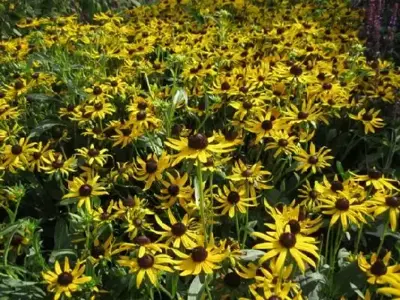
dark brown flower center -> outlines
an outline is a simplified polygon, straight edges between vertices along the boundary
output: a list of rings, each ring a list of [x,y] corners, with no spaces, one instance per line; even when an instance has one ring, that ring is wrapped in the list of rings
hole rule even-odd
[[[92,191],[92,187],[91,186],[87,184],[83,184],[79,189],[79,195],[82,197],[86,197],[90,196]]]
[[[330,188],[333,192],[342,191],[344,188],[343,184],[339,181],[335,181],[337,180],[333,181],[331,184],[331,188]]]
[[[139,121],[147,119],[146,118],[146,111],[144,110],[139,111],[136,115],[136,119]]]
[[[33,153],[33,157],[35,160],[39,160],[41,157],[41,153],[39,152],[35,152]]]
[[[176,196],[178,195],[180,190],[179,186],[175,184],[171,184],[168,188],[168,193],[172,196]]]
[[[88,151],[88,155],[91,157],[95,157],[99,155],[99,150],[96,149],[96,148],[92,148]]]
[[[226,140],[230,141],[234,141],[238,136],[238,132],[234,129],[227,129],[223,131],[224,136]]]
[[[286,248],[291,248],[295,246],[296,242],[296,237],[294,233],[285,232],[280,235],[279,241],[282,246]]]
[[[246,102],[243,102],[243,108],[247,110],[251,109],[253,106],[254,105],[250,102],[248,101],[244,101]]]
[[[104,255],[105,251],[104,247],[100,245],[98,246],[93,246],[91,250],[91,255],[95,258],[99,258],[99,257]]]
[[[21,81],[19,80],[14,83],[14,87],[16,90],[20,90],[24,87],[24,83]]]
[[[251,177],[253,173],[250,169],[247,169],[243,171],[241,175],[244,177]]]
[[[123,199],[123,202],[124,206],[130,207],[134,207],[135,206],[135,202],[133,197],[132,196],[128,196],[128,197]]]
[[[386,274],[387,272],[387,268],[383,261],[381,260],[377,260],[371,267],[370,271],[373,275],[377,276],[381,276]]]
[[[149,255],[150,254],[146,254],[142,257],[140,259],[139,257],[137,261],[140,268],[145,269],[151,268],[154,264],[154,260],[153,256]]]
[[[19,144],[16,144],[12,146],[11,150],[12,154],[17,155],[21,154],[23,149]]]
[[[145,102],[139,102],[137,106],[139,110],[145,110],[147,107],[147,103]]]
[[[73,282],[73,277],[71,273],[67,272],[62,272],[62,273],[58,275],[57,281],[59,285],[63,286],[67,286]]]
[[[299,120],[304,120],[308,118],[309,114],[305,112],[300,111],[298,114],[298,116],[297,116]]]
[[[134,241],[135,243],[141,246],[143,246],[151,243],[151,241],[147,236],[141,235],[136,237],[135,236]]]
[[[151,159],[146,162],[146,172],[151,174],[152,173],[156,172],[157,168],[158,168],[158,164],[157,163],[154,159]]]
[[[186,230],[187,230],[186,226],[182,223],[181,222],[177,222],[171,226],[171,231],[173,235],[179,237],[185,234]]]
[[[374,118],[373,117],[372,115],[368,113],[364,113],[362,116],[362,120],[366,121],[370,121]]]
[[[295,76],[300,76],[302,74],[302,70],[301,67],[294,65],[296,66],[292,66],[290,69],[290,73]]]
[[[290,227],[291,233],[296,234],[300,233],[301,229],[300,223],[296,220],[290,220],[288,223],[288,224]]]
[[[308,158],[308,162],[311,164],[317,164],[318,162],[318,157],[314,155],[313,155]]]
[[[111,81],[111,86],[113,87],[117,87],[118,86],[118,82],[114,80],[115,81]]]
[[[285,139],[279,139],[278,144],[280,147],[286,147],[288,145],[288,141]]]
[[[199,150],[205,149],[208,145],[208,140],[206,136],[200,133],[199,133],[189,136],[188,141],[188,147],[192,149]]]
[[[208,252],[207,251],[204,247],[200,246],[197,247],[193,249],[192,250],[191,256],[193,261],[196,262],[202,262],[206,260],[208,256]]]
[[[348,210],[350,206],[350,202],[346,199],[344,198],[340,198],[336,200],[335,205],[336,209],[340,210],[341,211],[346,211]]]
[[[237,192],[233,191],[231,191],[228,196],[227,199],[228,202],[234,205],[235,204],[239,202],[240,200],[240,196]]]
[[[324,90],[328,90],[332,89],[332,84],[330,83],[324,83],[322,86],[322,87]]]
[[[231,86],[230,85],[228,82],[223,82],[221,85],[221,90],[225,91],[229,90]]]
[[[67,107],[67,111],[69,112],[73,112],[75,108],[76,107],[72,104],[69,104]]]
[[[59,160],[57,159],[56,161],[52,162],[52,167],[56,169],[59,169],[63,167],[64,163],[64,161],[63,160]]]
[[[268,120],[264,120],[261,125],[262,129],[267,130],[265,131],[270,130],[271,130],[273,126],[273,125],[272,121]]]
[[[386,197],[385,199],[386,205],[390,206],[391,207],[396,208],[400,206],[400,197],[394,196],[390,197]]]
[[[234,288],[239,287],[239,286],[241,283],[241,277],[235,272],[231,272],[227,274],[226,274],[224,278],[224,283],[228,286]]]
[[[13,246],[17,246],[21,244],[23,240],[23,236],[17,233],[15,234],[14,234],[11,240],[11,245]]]
[[[382,177],[382,172],[381,172],[377,170],[370,170],[368,173],[369,178],[374,179],[378,179]]]
[[[313,190],[309,192],[309,197],[312,199],[316,199],[318,197],[318,193],[315,191]]]
[[[103,91],[102,90],[99,86],[95,86],[93,89],[93,93],[94,95],[98,95],[102,94]]]
[[[103,105],[100,101],[100,103],[96,103],[94,106],[95,110],[98,111],[102,110],[103,109]]]

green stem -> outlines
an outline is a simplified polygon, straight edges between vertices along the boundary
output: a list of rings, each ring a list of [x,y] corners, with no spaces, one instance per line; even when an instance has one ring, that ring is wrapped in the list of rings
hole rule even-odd
[[[286,193],[289,194],[296,190],[297,190],[297,188],[303,184],[312,174],[312,172],[309,173],[301,180],[291,189]]]
[[[390,218],[388,217],[390,216],[388,216],[385,223],[382,236],[381,235],[380,245],[379,243],[378,249],[376,253],[377,253],[378,256],[382,248],[385,238],[389,223]]]
[[[355,247],[354,254],[357,255],[358,253],[359,245],[361,238],[362,233],[364,225],[364,223],[361,223],[361,225],[359,229],[356,242]]]
[[[237,240],[240,244],[240,230],[239,223],[238,212],[236,212],[235,215],[236,230],[237,234]]]
[[[198,159],[197,161],[197,176],[199,193],[200,201],[200,215],[203,227],[205,240],[205,247],[206,247],[208,242],[207,231],[206,221],[205,206],[205,202],[203,188],[202,166],[202,164]]]
[[[249,214],[248,209],[246,209],[245,220],[244,234],[243,236],[242,247],[244,248],[246,244],[247,238],[247,234],[248,234],[247,230],[249,219]],[[246,181],[246,198],[250,198],[250,189],[249,182]]]
[[[326,262],[328,261],[328,252],[330,244],[330,240],[331,226],[328,226],[327,236],[326,240],[325,251],[325,256],[324,254]]]
[[[170,292],[169,294],[169,291],[165,288],[161,285],[163,284],[159,284],[159,286],[158,286],[161,291],[165,294],[171,299],[172,299],[174,298]]]
[[[212,212],[211,217],[210,215],[211,221],[210,228],[210,232],[213,232],[214,217],[213,202],[213,173],[211,173],[210,178],[210,189],[209,187],[210,195],[210,205]]]

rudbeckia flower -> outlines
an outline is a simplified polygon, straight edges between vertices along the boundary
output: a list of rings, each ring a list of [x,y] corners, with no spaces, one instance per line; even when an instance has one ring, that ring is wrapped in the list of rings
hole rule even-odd
[[[361,111],[359,111],[357,115],[349,114],[350,118],[361,122],[364,126],[364,130],[365,134],[371,133],[375,133],[375,129],[378,128],[383,128],[385,124],[384,125],[383,119],[377,117],[380,112],[380,110],[376,110],[373,108],[367,111],[364,107]]]
[[[212,156],[213,153],[225,153],[233,151],[234,144],[226,143],[214,143],[214,137],[206,137],[204,134],[198,133],[190,136],[186,138],[175,139],[169,138],[165,145],[179,152],[178,154],[174,155],[175,159],[172,164],[173,166],[177,164],[181,161],[185,159],[194,159],[198,160],[202,163],[206,163],[208,158]]]
[[[293,158],[300,163],[295,170],[301,170],[302,173],[307,172],[307,170],[311,169],[312,173],[316,173],[321,171],[321,169],[331,166],[327,161],[332,159],[335,157],[327,155],[331,150],[324,147],[320,148],[317,152],[316,149],[315,144],[311,141],[309,152],[299,147],[296,154]]]
[[[85,270],[84,262],[78,260],[75,265],[74,269],[71,269],[68,257],[65,257],[64,262],[64,266],[63,270],[62,270],[58,261],[55,262],[55,267],[54,272],[50,270],[42,273],[44,280],[48,283],[47,290],[50,292],[55,293],[54,300],[58,300],[64,293],[68,298],[72,298],[72,293],[76,292],[80,290],[81,286],[93,279],[89,276],[82,276]]]

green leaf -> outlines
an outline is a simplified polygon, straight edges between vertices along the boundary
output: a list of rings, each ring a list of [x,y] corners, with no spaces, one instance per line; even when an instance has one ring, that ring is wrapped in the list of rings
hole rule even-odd
[[[201,283],[200,278],[199,276],[196,276],[193,280],[189,287],[187,300],[197,300],[197,297],[201,290],[203,286],[203,283]]]
[[[57,259],[59,257],[71,256],[76,257],[77,255],[74,250],[70,249],[62,249],[53,251],[52,252],[49,259],[49,263],[53,264]]]
[[[69,248],[70,242],[68,227],[68,226],[67,222],[63,219],[59,219],[56,224],[55,227],[55,237],[54,235],[55,243],[55,248],[56,250]]]
[[[66,125],[64,122],[57,120],[45,120],[42,122],[32,130],[28,137],[30,138],[38,136],[40,136],[46,131],[56,126],[59,126],[66,127]]]
[[[245,261],[255,261],[257,260],[265,254],[266,253],[260,250],[250,249],[243,249],[242,252],[241,259]]]

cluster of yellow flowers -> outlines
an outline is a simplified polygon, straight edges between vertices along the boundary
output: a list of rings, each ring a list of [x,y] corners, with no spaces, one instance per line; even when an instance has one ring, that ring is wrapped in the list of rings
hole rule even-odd
[[[400,255],[385,251],[384,242],[387,231],[397,232],[400,209],[399,181],[382,172],[391,168],[395,147],[390,145],[386,166],[367,166],[366,172],[335,170],[334,165],[360,142],[383,131],[386,123],[380,108],[393,106],[398,98],[400,71],[388,60],[365,61],[363,42],[358,36],[364,10],[351,8],[339,0],[320,6],[312,3],[294,4],[290,1],[220,0],[189,1],[161,0],[157,4],[140,6],[130,10],[95,14],[92,24],[81,23],[76,16],[24,19],[16,24],[24,36],[0,41],[0,103],[0,177],[4,188],[18,182],[56,188],[61,194],[54,199],[56,208],[65,207],[71,236],[79,235],[69,243],[78,259],[72,268],[66,256],[62,268],[57,260],[53,271],[42,262],[42,276],[55,300],[77,294],[93,297],[128,297],[106,283],[114,280],[122,291],[122,276],[133,276],[135,284],[123,287],[137,297],[153,297],[156,289],[173,299],[183,297],[186,291],[178,289],[178,278],[187,283],[200,274],[206,299],[304,299],[300,277],[330,267],[319,299],[348,298],[351,294],[338,294],[333,285],[339,249],[348,247],[348,263],[356,263],[368,279],[360,289],[368,298],[376,294],[400,297]],[[33,246],[33,232],[22,228],[10,236],[0,236],[6,262],[9,248],[21,255]],[[28,197],[0,190],[0,204],[9,214],[9,225],[16,224],[18,210],[23,212]],[[366,248],[359,251],[364,230],[371,222],[382,223],[384,228],[376,249]],[[338,135],[341,130],[355,138],[344,153],[338,153],[343,145],[326,144],[318,137],[331,129]],[[344,246],[344,235],[356,241],[352,247]],[[339,121],[345,121],[347,129],[338,128]],[[257,253],[249,262],[248,253]]]

